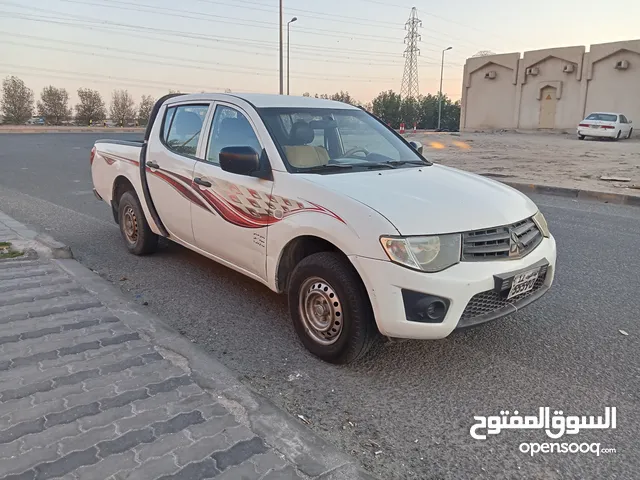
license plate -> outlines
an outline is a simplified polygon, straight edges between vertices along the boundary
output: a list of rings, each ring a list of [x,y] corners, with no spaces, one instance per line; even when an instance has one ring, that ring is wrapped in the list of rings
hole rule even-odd
[[[506,300],[508,300],[516,296],[521,295],[528,292],[532,290],[538,278],[540,269],[536,267],[536,269],[525,272],[514,276],[510,290]]]
[[[596,128],[596,129],[601,127],[598,125],[591,125],[591,128]]]

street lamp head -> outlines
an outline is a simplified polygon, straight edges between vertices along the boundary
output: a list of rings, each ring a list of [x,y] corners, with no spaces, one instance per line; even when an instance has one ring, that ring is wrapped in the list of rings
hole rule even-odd
[[[292,23],[298,20],[297,17],[293,17],[289,22],[290,23]]]
[[[446,51],[450,50],[454,47],[450,46],[446,48],[445,51]]]

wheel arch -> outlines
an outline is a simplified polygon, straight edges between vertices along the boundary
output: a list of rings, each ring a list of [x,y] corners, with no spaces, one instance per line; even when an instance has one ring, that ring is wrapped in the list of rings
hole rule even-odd
[[[364,280],[357,267],[353,263],[344,249],[334,241],[326,239],[319,235],[311,233],[306,233],[295,237],[288,241],[282,249],[278,258],[275,268],[275,291],[279,293],[286,292],[288,287],[291,274],[298,263],[303,259],[313,254],[321,252],[333,252],[339,255],[348,264],[349,264],[365,287],[366,288]]]
[[[125,175],[118,175],[113,182],[111,202],[112,211],[113,213],[115,222],[119,224],[118,213],[119,203],[120,199],[124,193],[128,191],[132,191],[137,197],[137,193],[133,184]]]

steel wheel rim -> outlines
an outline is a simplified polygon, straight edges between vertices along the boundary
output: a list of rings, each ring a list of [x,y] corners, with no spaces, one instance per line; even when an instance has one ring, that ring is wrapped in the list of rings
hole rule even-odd
[[[342,304],[336,292],[329,283],[318,277],[313,277],[308,279],[302,284],[299,295],[299,313],[306,332],[313,341],[324,346],[333,345],[339,338],[343,329],[343,317]]]
[[[137,218],[133,209],[131,206],[126,206],[123,215],[123,229],[126,237],[129,242],[133,244],[137,243],[138,235],[138,227]]]

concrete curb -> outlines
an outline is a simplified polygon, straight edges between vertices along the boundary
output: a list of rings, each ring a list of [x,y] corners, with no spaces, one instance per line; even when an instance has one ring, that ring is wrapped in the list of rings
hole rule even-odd
[[[128,300],[119,289],[72,258],[58,257],[52,261],[73,277],[87,290],[93,294],[127,326],[169,354],[175,363],[185,365],[201,388],[211,391],[236,417],[296,466],[298,470],[309,478],[327,480],[378,480],[364,471],[353,457],[343,453],[265,398],[242,384],[234,373],[212,357],[200,346],[193,343],[169,326],[162,320],[132,301]],[[25,234],[25,238],[40,241],[44,240],[51,245],[63,245],[46,235],[39,235],[0,211],[0,222],[5,224],[19,235]]]
[[[503,181],[499,178],[489,175],[482,175],[490,178],[499,181],[524,193],[533,193],[560,196],[582,200],[589,200],[621,205],[640,207],[640,196],[585,190],[563,187],[521,183],[517,182]]]
[[[25,247],[28,248],[33,246],[35,250],[41,252],[45,250],[48,257],[56,259],[70,259],[74,257],[70,246],[57,241],[47,234],[41,234],[29,229],[24,225],[0,211],[0,223],[4,223],[8,227],[18,236],[27,241]]]

